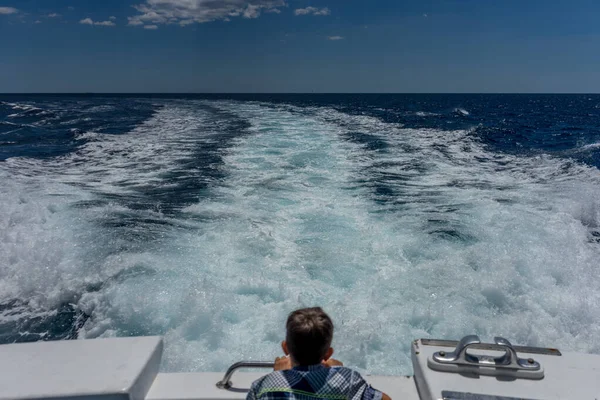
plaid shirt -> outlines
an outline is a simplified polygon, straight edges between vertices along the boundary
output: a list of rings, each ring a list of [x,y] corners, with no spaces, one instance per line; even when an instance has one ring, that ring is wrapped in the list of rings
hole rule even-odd
[[[276,371],[269,374],[254,382],[247,396],[247,400],[313,400],[317,399],[332,400],[382,400],[382,393],[374,389],[364,380],[360,374],[348,368],[342,367],[327,367],[319,364],[310,366],[298,366],[290,370]]]

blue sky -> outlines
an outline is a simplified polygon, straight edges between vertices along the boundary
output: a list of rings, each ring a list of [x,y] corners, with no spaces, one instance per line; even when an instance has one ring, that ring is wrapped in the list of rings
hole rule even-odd
[[[0,92],[589,92],[600,92],[600,0],[559,1],[515,0],[210,0],[0,0]]]

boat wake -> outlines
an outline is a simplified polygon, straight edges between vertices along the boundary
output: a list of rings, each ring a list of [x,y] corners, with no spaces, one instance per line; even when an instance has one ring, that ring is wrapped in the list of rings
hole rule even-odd
[[[566,350],[600,352],[598,273],[600,172],[567,159],[541,155],[517,156],[490,151],[473,130],[413,129],[365,115],[353,115],[325,107],[301,107],[254,102],[165,100],[151,117],[119,136],[85,131],[76,150],[52,159],[13,157],[0,164],[2,217],[0,221],[0,335],[4,340],[145,335],[165,335],[164,371],[217,371],[240,359],[269,359],[278,353],[286,314],[296,307],[320,304],[335,318],[335,352],[349,365],[376,374],[406,374],[410,372],[409,345],[417,337],[460,337],[473,332],[484,338],[500,335],[531,345],[556,345]]]

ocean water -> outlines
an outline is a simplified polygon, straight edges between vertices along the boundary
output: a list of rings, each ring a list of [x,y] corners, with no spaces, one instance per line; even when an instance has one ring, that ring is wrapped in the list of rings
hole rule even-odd
[[[321,305],[331,314],[337,327],[333,344],[338,358],[361,371],[379,374],[410,374],[409,341],[418,337],[455,338],[474,333],[487,340],[498,334],[518,344],[560,347],[565,350],[600,353],[600,95],[211,95],[167,96],[85,95],[0,95],[0,343],[158,334],[166,337],[163,371],[221,371],[239,359],[269,360],[279,355],[286,314],[297,307]]]

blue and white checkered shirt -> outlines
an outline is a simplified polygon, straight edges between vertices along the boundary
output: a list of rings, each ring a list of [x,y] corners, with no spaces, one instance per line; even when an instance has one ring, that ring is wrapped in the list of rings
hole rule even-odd
[[[254,382],[247,396],[247,400],[288,400],[292,399],[309,400],[321,399],[328,400],[382,400],[382,392],[372,388],[362,377],[359,373],[344,367],[327,367],[319,364],[310,366],[298,366],[290,370],[276,371],[269,374]]]

